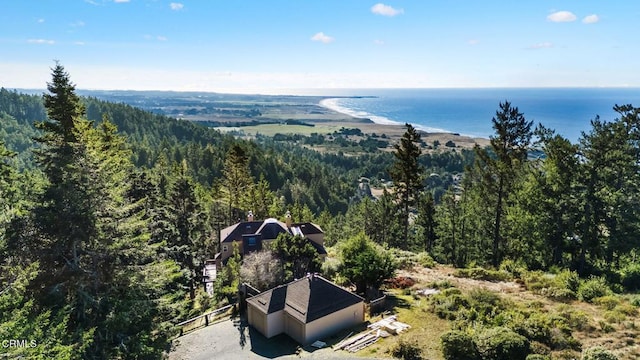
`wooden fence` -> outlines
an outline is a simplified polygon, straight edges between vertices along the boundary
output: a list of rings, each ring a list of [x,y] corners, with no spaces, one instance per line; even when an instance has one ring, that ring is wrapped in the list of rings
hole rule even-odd
[[[386,295],[384,295],[379,298],[374,300],[373,300],[368,304],[370,317],[371,316],[383,312],[386,308]]]
[[[234,304],[230,304],[207,313],[176,324],[176,325],[180,327],[180,337],[184,334],[185,330],[188,331],[193,330],[200,327],[205,327],[209,325],[216,317],[222,314],[234,306]]]

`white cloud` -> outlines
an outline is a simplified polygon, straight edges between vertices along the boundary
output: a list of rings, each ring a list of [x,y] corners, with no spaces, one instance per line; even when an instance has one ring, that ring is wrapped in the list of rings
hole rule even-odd
[[[86,43],[81,41],[78,41],[74,42],[74,45],[80,46],[84,46],[85,44]]]
[[[180,3],[177,3],[174,2],[170,3],[170,8],[175,11],[176,11],[180,10],[184,8],[184,4]]]
[[[70,26],[75,27],[84,27],[85,25],[86,24],[82,21],[77,21],[75,22],[70,24]]]
[[[550,42],[543,42],[541,43],[535,44],[529,47],[529,49],[541,49],[552,48],[553,46],[554,45]]]
[[[479,44],[480,41],[476,39],[471,39],[466,42],[470,45],[475,45]]]
[[[598,15],[594,14],[590,15],[589,15],[584,18],[583,18],[582,22],[585,24],[593,24],[599,22],[600,19]]]
[[[148,34],[146,34],[142,36],[145,40],[149,40],[166,41],[169,39],[167,37],[159,35],[156,36]]]
[[[127,3],[131,0],[114,0],[115,3]]]
[[[576,15],[569,11],[558,11],[551,14],[547,17],[548,20],[552,22],[572,22],[576,20],[577,19]]]
[[[374,39],[374,44],[379,45],[380,45],[380,46],[385,44],[386,43],[382,40],[376,39],[375,41]]]
[[[326,44],[334,41],[334,38],[324,34],[323,32],[318,32],[312,37],[311,38],[312,41],[318,41]]]
[[[33,44],[44,44],[51,45],[55,44],[55,42],[54,40],[42,39],[28,39],[27,42]]]
[[[45,21],[45,19],[43,18],[41,18],[37,20],[37,23],[44,23]]]
[[[404,13],[404,9],[396,9],[388,5],[386,5],[382,3],[378,3],[373,6],[372,5],[371,11],[372,13],[384,16],[389,16],[391,17]]]

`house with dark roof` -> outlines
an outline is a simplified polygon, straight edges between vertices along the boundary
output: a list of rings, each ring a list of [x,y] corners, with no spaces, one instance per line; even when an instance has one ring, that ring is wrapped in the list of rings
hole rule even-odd
[[[279,234],[284,233],[301,236],[311,243],[322,257],[326,257],[326,251],[324,247],[324,234],[319,225],[310,222],[300,223],[293,223],[289,214],[287,214],[286,223],[273,218],[269,218],[261,221],[254,221],[252,213],[250,213],[247,220],[222,229],[220,233],[220,251],[215,257],[216,266],[220,269],[233,254],[234,243],[238,245],[239,251],[241,255],[247,254],[254,251],[258,251],[277,238]]]
[[[269,290],[247,299],[247,311],[249,324],[269,339],[283,332],[301,344],[309,344],[332,335],[341,330],[360,324],[364,322],[364,299],[315,274],[311,274],[305,277]]]

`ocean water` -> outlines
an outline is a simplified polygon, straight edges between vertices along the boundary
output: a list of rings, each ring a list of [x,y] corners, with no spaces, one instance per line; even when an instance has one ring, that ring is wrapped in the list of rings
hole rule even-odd
[[[368,118],[377,123],[385,124],[410,123],[422,130],[434,132],[449,132],[478,137],[488,137],[494,134],[491,121],[499,107],[500,102],[508,101],[535,124],[540,123],[566,137],[573,142],[577,142],[583,131],[587,133],[591,129],[590,121],[597,116],[602,120],[614,120],[619,116],[613,109],[614,105],[631,104],[640,108],[640,88],[507,88],[497,89],[369,89],[342,91],[335,96],[354,96],[327,99],[322,101],[322,105],[337,111],[351,115]]]

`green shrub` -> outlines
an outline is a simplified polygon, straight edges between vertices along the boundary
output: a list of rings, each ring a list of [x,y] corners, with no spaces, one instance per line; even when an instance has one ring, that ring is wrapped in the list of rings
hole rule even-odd
[[[609,323],[621,323],[626,319],[626,315],[623,313],[616,310],[612,310],[610,311],[606,311],[603,316],[605,320]]]
[[[611,294],[611,291],[606,281],[603,277],[591,277],[581,283],[578,292],[578,298],[583,301],[590,302],[594,299],[600,297],[606,296]]]
[[[551,321],[547,315],[542,313],[533,313],[530,317],[519,323],[514,324],[514,330],[530,340],[534,340],[546,344],[550,343],[551,328],[552,326]]]
[[[444,358],[447,360],[479,360],[481,359],[476,349],[475,345],[471,336],[466,333],[461,331],[454,330],[445,333],[440,337]]]
[[[579,287],[580,281],[578,274],[575,272],[567,270],[561,270],[557,275],[545,273],[537,271],[526,272],[523,277],[523,281],[526,288],[531,291],[549,298],[556,301],[568,302],[577,298],[577,292]]]
[[[614,309],[628,316],[637,316],[638,312],[637,308],[633,305],[628,303],[621,303]]]
[[[605,333],[610,333],[615,331],[615,328],[606,322],[602,320],[599,320],[598,324],[599,324],[601,330]]]
[[[590,327],[590,320],[589,316],[582,311],[578,310],[574,310],[573,308],[565,305],[557,309],[558,315],[566,320],[568,326],[573,329],[582,330],[588,330]]]
[[[452,287],[450,288],[444,289],[441,293],[443,296],[460,295],[462,294],[461,290],[457,288]]]
[[[555,281],[558,287],[569,290],[574,293],[578,292],[580,284],[580,278],[577,272],[565,269],[560,272],[556,275]]]
[[[435,266],[435,262],[433,258],[427,253],[425,252],[420,252],[422,253],[418,253],[416,258],[417,264],[418,264],[423,267],[431,268]]]
[[[481,288],[477,288],[470,291],[468,295],[470,305],[480,314],[486,316],[492,317],[500,311],[506,309],[506,304],[498,294],[492,291]]]
[[[555,360],[575,360],[579,358],[580,354],[580,352],[576,352],[572,350],[561,350],[563,351],[555,352],[553,355],[552,359]]]
[[[557,350],[563,350],[568,349],[580,351],[582,346],[578,340],[572,337],[571,333],[565,329],[555,328],[550,329],[550,335],[549,344],[552,349]]]
[[[509,259],[503,261],[500,265],[499,270],[511,274],[515,278],[519,278],[527,271],[526,265],[521,262],[522,261],[517,262]]]
[[[479,267],[463,269],[457,269],[453,275],[457,277],[469,278],[477,280],[492,281],[507,281],[512,279],[511,275],[504,271],[500,271],[490,270]]]
[[[633,306],[640,307],[640,296],[636,296],[632,298],[631,301],[630,301]]]
[[[424,252],[416,253],[410,251],[402,250],[396,248],[392,248],[388,251],[390,251],[391,255],[395,258],[398,264],[399,268],[404,269],[410,269],[417,266],[428,267],[432,267],[436,264],[432,257],[428,253]]]
[[[406,360],[422,360],[422,350],[416,343],[412,343],[402,340],[401,340],[391,349],[391,353],[394,358]]]
[[[551,352],[551,349],[546,345],[539,342],[533,341],[531,341],[530,346],[530,352],[533,354],[539,355],[550,356]]]
[[[323,276],[324,277],[333,280],[338,273],[339,267],[340,269],[341,261],[337,258],[339,257],[331,257],[327,256],[327,258],[323,261],[321,269]]]
[[[530,345],[528,340],[524,337],[505,327],[495,327],[483,331],[476,335],[474,342],[480,355],[483,360],[525,360],[530,351]]]
[[[597,305],[602,307],[606,310],[612,310],[617,306],[620,304],[620,299],[617,297],[612,295],[608,295],[608,296],[599,297],[594,299],[593,300],[592,302]]]
[[[535,293],[540,293],[541,290],[547,288],[554,287],[554,275],[546,274],[540,271],[529,271],[524,274],[522,279],[526,288],[531,291]]]
[[[551,359],[548,355],[536,354],[531,354],[526,357],[526,360],[551,360]]]
[[[618,357],[609,351],[603,348],[599,347],[594,347],[587,349],[583,352],[582,356],[582,360],[618,360]]]
[[[441,294],[432,297],[433,310],[436,315],[441,318],[451,320],[455,320],[458,316],[460,310],[469,307],[469,303],[466,298],[459,294],[455,294],[448,296],[440,296]]]
[[[454,287],[453,283],[450,280],[446,279],[444,280],[440,280],[432,282],[427,285],[427,287],[435,289],[440,289],[440,290],[452,288]]]
[[[636,263],[631,264],[626,266],[621,270],[621,283],[624,288],[629,291],[633,291],[640,290],[640,264]]]
[[[555,301],[562,302],[568,302],[572,300],[575,300],[577,296],[575,292],[569,289],[563,288],[549,287],[551,288],[545,288],[538,292],[544,296]]]

